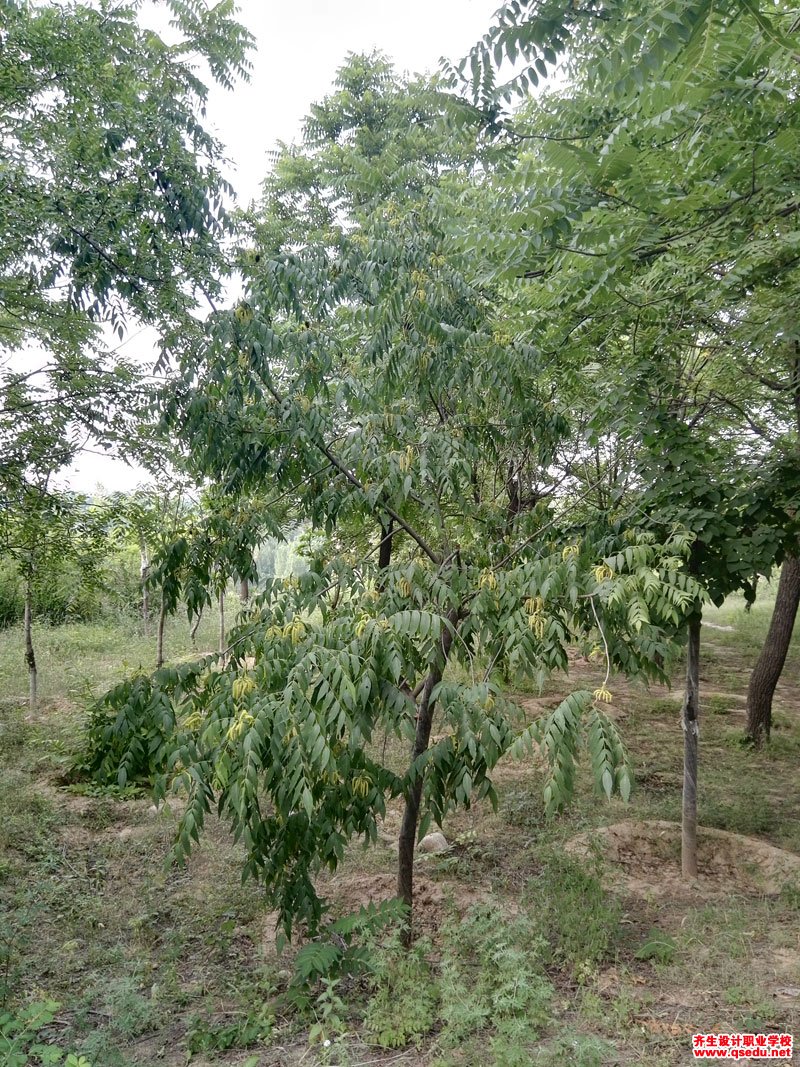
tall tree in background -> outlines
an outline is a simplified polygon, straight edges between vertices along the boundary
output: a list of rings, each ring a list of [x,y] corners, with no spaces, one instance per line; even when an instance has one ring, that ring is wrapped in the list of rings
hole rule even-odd
[[[69,562],[77,568],[83,589],[97,589],[101,581],[104,552],[114,518],[113,509],[93,509],[88,498],[77,494],[54,492],[49,485],[50,471],[40,467],[36,472],[37,478],[26,481],[17,498],[0,508],[0,547],[4,560],[10,561],[23,587],[24,605],[23,625],[24,657],[29,677],[29,705],[32,712],[37,709],[39,675],[34,642],[35,605],[44,584],[57,567]]]

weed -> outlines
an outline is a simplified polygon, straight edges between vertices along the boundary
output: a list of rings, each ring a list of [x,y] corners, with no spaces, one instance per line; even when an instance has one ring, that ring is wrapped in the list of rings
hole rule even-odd
[[[232,1019],[225,1019],[218,1021],[195,1018],[189,1026],[186,1037],[186,1049],[189,1056],[204,1052],[215,1052],[246,1048],[258,1042],[268,1040],[274,1023],[274,1014],[268,1005],[253,1013],[237,1012]]]
[[[322,989],[316,998],[313,1007],[315,1022],[309,1030],[309,1043],[319,1042],[323,1044],[343,1035],[346,1029],[345,1018],[347,1007],[338,992],[339,979],[322,978],[321,983]]]
[[[47,1041],[48,1028],[53,1022],[60,1005],[53,1001],[40,1001],[24,1007],[14,1013],[6,1012],[0,1015],[0,1062],[6,1067],[27,1067],[37,1061],[43,1064],[63,1063],[63,1067],[91,1067],[90,1060],[71,1052],[65,1056],[64,1050]]]
[[[37,861],[47,854],[51,846],[56,817],[52,805],[42,793],[33,788],[32,779],[26,774],[12,767],[5,767],[0,778],[0,810],[3,814],[0,824],[0,852],[8,853],[15,852],[21,857],[29,861]]]
[[[645,941],[634,954],[636,959],[643,960],[650,960],[657,963],[668,964],[673,961],[677,947],[675,940],[668,934],[655,927],[649,932]]]
[[[653,698],[647,704],[646,709],[650,716],[656,718],[676,716],[680,713],[680,701],[670,698]]]
[[[371,983],[373,990],[364,1018],[365,1031],[382,1047],[399,1048],[411,1043],[418,1044],[434,1025],[438,994],[426,956],[430,947],[425,941],[417,941],[411,950],[405,950],[396,936],[386,945],[372,947],[370,954],[372,969]]]
[[[792,730],[794,726],[792,719],[787,715],[781,712],[773,711],[771,726],[773,730]]]
[[[147,791],[140,786],[128,785],[121,787],[115,783],[104,783],[92,781],[80,781],[66,785],[65,791],[75,795],[103,799],[108,798],[121,801],[135,799],[145,796]]]
[[[748,836],[771,833],[777,828],[778,820],[776,813],[764,799],[754,803],[753,798],[738,798],[727,801],[710,798],[706,800],[701,812],[702,821],[705,825]]]
[[[779,898],[781,902],[793,910],[800,911],[800,886],[792,882],[787,882],[782,886]]]
[[[10,755],[13,750],[17,750],[23,747],[28,739],[29,728],[24,719],[24,711],[21,706],[4,704],[0,706],[0,746],[3,752]]]
[[[596,1037],[571,1034],[561,1036],[545,1048],[538,1050],[537,1054],[531,1062],[538,1067],[561,1067],[565,1064],[575,1067],[601,1067],[613,1053],[613,1047],[606,1042]]]
[[[495,1062],[509,1065],[526,1062],[525,1046],[534,1041],[548,1020],[553,988],[543,973],[542,958],[546,945],[531,920],[524,916],[504,922],[493,906],[486,904],[474,907],[462,921],[450,919],[443,928],[443,954],[440,984],[443,1046],[457,1047],[473,1034],[485,1030],[491,1032]],[[512,1060],[507,1058],[513,1046],[519,1051]]]
[[[731,702],[729,697],[723,694],[713,694],[704,701],[706,710],[712,714],[719,716],[727,716],[731,714]]]
[[[403,920],[407,908],[400,900],[388,900],[376,905],[372,903],[353,914],[337,920],[329,926],[330,940],[315,940],[304,946],[296,956],[293,984],[297,991],[309,990],[316,981],[325,978],[337,978],[344,974],[363,972],[369,968],[369,955],[366,946],[355,941],[356,935],[368,938],[384,927]]]
[[[539,929],[547,940],[550,959],[554,962],[568,967],[575,973],[589,971],[609,955],[618,935],[621,910],[619,903],[605,892],[596,873],[587,868],[587,864],[564,854],[553,852],[545,856],[540,874],[527,885],[526,903],[531,913],[536,915]]]
[[[619,1033],[626,1031],[632,1027],[641,1008],[641,1002],[623,987],[609,1005],[608,1019],[610,1032]]]

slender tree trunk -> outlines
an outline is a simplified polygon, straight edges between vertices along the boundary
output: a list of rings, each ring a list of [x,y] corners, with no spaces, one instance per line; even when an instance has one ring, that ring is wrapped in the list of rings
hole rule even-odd
[[[219,651],[221,654],[225,652],[226,644],[225,615],[225,592],[222,588],[219,592]]]
[[[686,688],[682,711],[682,725],[684,737],[684,764],[682,814],[682,873],[684,877],[697,877],[697,794],[699,715],[699,680],[701,613],[699,609],[690,617],[687,659]]]
[[[38,701],[38,676],[32,634],[32,584],[29,578],[26,583],[24,613],[24,628],[25,656],[29,677],[29,705],[32,712],[36,710]]]
[[[190,639],[194,649],[196,646],[196,637],[202,617],[202,607],[197,613],[190,629]]]
[[[787,555],[782,568],[772,618],[765,642],[751,674],[747,698],[747,718],[746,735],[757,747],[770,738],[773,696],[784,666],[800,601],[800,557]]]
[[[424,776],[419,774],[405,793],[405,806],[398,843],[398,895],[408,907],[408,918],[402,935],[403,943],[407,948],[411,943],[413,934],[412,921],[413,893],[413,866]],[[431,734],[435,705],[431,695],[435,686],[441,681],[453,639],[453,632],[460,616],[454,611],[448,615],[449,627],[442,631],[440,654],[432,665],[425,680],[417,702],[416,733],[411,755],[411,764],[428,749]]]
[[[250,595],[249,582],[247,578],[240,578],[240,599],[243,604],[247,604],[249,600]]]
[[[164,660],[164,636],[166,616],[166,607],[164,597],[162,592],[157,629],[157,645],[156,668],[159,669],[163,666]]]
[[[147,581],[149,576],[149,559],[147,547],[144,537],[140,537],[140,579],[142,595],[142,612],[143,634],[146,638],[149,633],[149,593]]]

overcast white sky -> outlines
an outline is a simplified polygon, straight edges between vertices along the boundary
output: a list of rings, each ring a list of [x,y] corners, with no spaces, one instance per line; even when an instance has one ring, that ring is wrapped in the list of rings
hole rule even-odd
[[[211,91],[207,121],[226,146],[232,165],[230,178],[244,205],[257,195],[265,172],[265,153],[280,141],[291,142],[299,138],[302,122],[311,104],[330,92],[335,74],[348,52],[366,52],[377,49],[387,54],[399,69],[413,73],[436,69],[440,57],[459,60],[488,28],[501,0],[307,0],[293,3],[282,0],[239,0],[240,19],[256,37],[251,81],[229,92],[214,86]],[[90,493],[99,483],[112,490],[131,490],[143,480],[143,474],[109,458],[88,454],[81,457],[65,480],[74,489]],[[139,348],[144,337],[131,342],[131,351]]]

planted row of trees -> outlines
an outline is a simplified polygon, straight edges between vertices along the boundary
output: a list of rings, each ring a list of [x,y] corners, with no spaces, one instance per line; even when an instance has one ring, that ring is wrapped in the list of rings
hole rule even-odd
[[[113,379],[147,400],[132,419],[141,455],[166,449],[185,477],[205,489],[206,512],[190,533],[165,538],[156,564],[144,561],[161,592],[162,616],[184,602],[195,617],[230,579],[255,579],[254,556],[266,538],[309,526],[308,572],[267,582],[226,637],[214,671],[206,661],[134,684],[130,679],[97,705],[95,766],[128,779],[143,766],[138,723],[160,730],[161,788],[181,782],[190,792],[176,851],[185,855],[213,804],[230,820],[247,853],[247,871],[265,881],[289,933],[296,922],[318,925],[324,907],[313,880],[320,865],[337,866],[349,841],[372,837],[391,798],[403,800],[397,893],[410,908],[415,840],[454,807],[493,797],[491,769],[512,748],[520,756],[536,744],[551,768],[545,791],[548,812],[568,801],[584,742],[597,787],[608,795],[630,793],[627,757],[604,707],[613,695],[612,671],[665,678],[683,640],[689,639],[684,713],[684,871],[695,874],[700,622],[705,601],[739,590],[753,597],[757,576],[785,559],[774,632],[789,644],[795,599],[799,337],[791,314],[797,274],[794,16],[780,5],[764,16],[750,0],[505,4],[489,33],[460,66],[433,79],[401,79],[383,57],[349,57],[333,93],[311,111],[301,149],[285,154],[266,184],[263,204],[231,220],[218,199],[217,148],[193,118],[205,91],[182,60],[194,48],[223,81],[243,68],[246,37],[230,20],[230,6],[171,2],[185,45],[168,48],[137,27],[134,11],[68,9],[67,20],[120,19],[114,32],[141,43],[157,83],[169,74],[185,135],[146,141],[137,114],[117,141],[107,114],[93,113],[99,150],[87,163],[114,186],[113,195],[132,196],[104,167],[140,163],[140,152],[178,153],[180,187],[172,169],[152,159],[135,180],[154,199],[150,215],[121,208],[121,219],[152,219],[131,250],[111,220],[75,256],[87,252],[91,271],[58,244],[55,276],[69,279],[66,316],[78,317],[85,335],[66,340],[90,352],[95,320],[119,325],[122,306],[161,335],[164,382],[145,386],[132,370]],[[567,647],[574,643],[606,664],[606,681],[594,692],[577,692],[533,725],[520,722],[503,688],[567,667]],[[754,677],[750,732],[767,733],[780,647],[768,651]],[[405,768],[382,757],[378,739],[396,735],[409,746]],[[178,246],[184,275],[158,290],[158,272]],[[235,265],[243,298],[226,308],[220,284]],[[30,481],[37,453],[20,438],[19,485]],[[91,433],[118,436],[116,406]],[[23,37],[39,17],[12,3]],[[562,76],[549,92],[529,93],[561,65]],[[231,259],[218,242],[230,224],[237,232]],[[80,423],[73,399],[62,409],[64,427]],[[516,64],[511,83],[498,83],[505,60]]]

